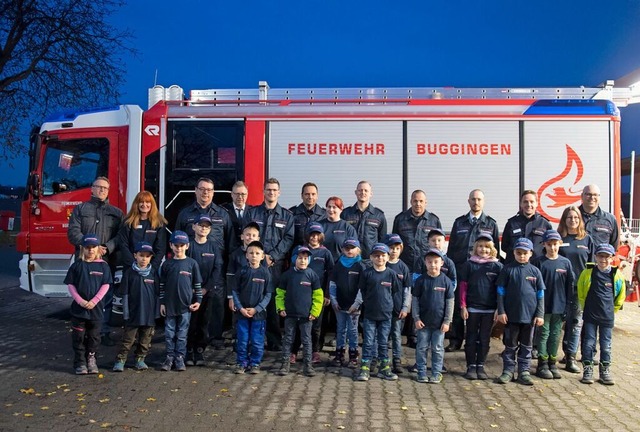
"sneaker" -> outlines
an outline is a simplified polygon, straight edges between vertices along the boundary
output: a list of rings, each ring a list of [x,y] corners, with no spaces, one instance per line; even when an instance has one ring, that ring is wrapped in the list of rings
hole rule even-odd
[[[145,364],[144,357],[139,357],[137,358],[136,359],[136,364],[135,362],[134,368],[139,371],[142,371],[150,369],[146,363]]]
[[[222,339],[214,339],[210,344],[214,350],[221,350],[225,349],[224,340]]]
[[[101,344],[104,346],[115,346],[116,342],[114,339],[112,339],[109,333],[106,333],[101,335]]]
[[[377,373],[378,365],[378,359],[375,359],[375,358],[370,361],[369,368],[370,374],[374,375]]]
[[[484,365],[477,365],[476,369],[477,379],[480,380],[486,380],[489,378],[484,368]]]
[[[277,372],[277,375],[282,376],[287,376],[290,371],[290,362],[284,361],[283,361],[281,366]]]
[[[531,386],[534,385],[534,382],[529,371],[523,371],[518,373],[518,375],[517,382],[523,385]]]
[[[437,384],[441,383],[443,379],[443,375],[440,373],[436,373],[429,378],[429,383],[432,384]]]
[[[336,347],[336,339],[331,339],[333,340],[329,341],[328,346],[332,347]]]
[[[392,371],[398,375],[403,373],[402,362],[403,361],[399,358],[394,358],[392,362]]]
[[[184,360],[185,359],[181,356],[177,356],[175,359],[175,370],[178,371],[186,371],[186,366]]]
[[[339,348],[341,349],[336,349],[334,358],[331,360],[331,364],[336,367],[340,367],[344,365],[345,363],[344,355],[345,353],[345,349],[343,348]]]
[[[167,356],[165,360],[162,364],[160,368],[161,371],[170,371],[172,368],[174,361],[173,357],[169,356]]]
[[[190,349],[189,348],[185,357],[185,365],[188,366],[193,366],[195,365],[194,354],[194,350],[195,349],[191,348]]]
[[[125,361],[123,360],[117,360],[114,365],[112,369],[113,372],[123,372],[124,370],[125,365]]]
[[[259,374],[261,370],[259,365],[251,365],[250,367],[249,365],[248,371],[250,374],[255,375]]]
[[[95,353],[89,353],[89,355],[87,359],[87,366],[88,374],[98,374],[99,372],[95,356]]]
[[[594,377],[593,364],[590,362],[585,362],[583,366],[583,376],[580,382],[584,384],[593,384],[594,382]]]
[[[293,354],[290,354],[289,361],[290,364],[295,364],[297,360],[297,355],[295,353],[291,353]]]
[[[311,363],[307,363],[306,365],[305,363],[303,370],[303,374],[308,377],[311,377],[316,376],[316,372],[312,364]]]
[[[609,364],[601,363],[599,366],[599,381],[601,384],[608,385],[613,385],[616,383],[615,382],[611,373],[610,366]]]
[[[88,374],[87,366],[85,365],[76,366],[74,370],[76,375],[84,375]]]
[[[429,379],[426,373],[418,373],[416,380],[419,383],[429,383]]]
[[[365,366],[361,366],[359,374],[355,377],[356,382],[357,381],[368,381],[370,377],[370,370],[368,366],[364,365]]]
[[[467,370],[463,377],[468,380],[478,380],[477,367],[476,365],[469,365],[468,367],[467,365]]]
[[[349,361],[348,363],[349,367],[353,368],[357,367],[358,363],[359,353],[357,349],[358,348],[354,349],[349,349]]]
[[[204,348],[200,347],[199,347],[195,350],[194,355],[194,360],[195,366],[205,366],[206,362],[205,362],[203,354],[204,352]]]
[[[456,341],[451,341],[445,349],[445,352],[453,352],[457,351],[461,349],[461,343],[455,342]]]
[[[496,378],[495,382],[501,384],[507,384],[513,380],[513,376],[514,376],[512,372],[505,371],[504,370],[500,376]]]
[[[234,373],[237,374],[244,374],[245,372],[246,367],[244,365],[240,364],[236,364],[234,369]]]
[[[443,364],[441,369],[441,373],[446,374],[444,373],[448,373],[448,369],[447,369],[446,365]]]
[[[382,362],[379,372],[377,373],[377,377],[380,378],[387,380],[394,381],[398,379],[398,375],[394,373],[391,369],[391,367],[388,360],[386,360]]]
[[[415,363],[406,368],[408,372],[413,373],[419,372],[418,371],[417,364]]]
[[[312,355],[312,362],[313,364],[317,364],[321,362],[320,353],[318,352],[313,352]]]

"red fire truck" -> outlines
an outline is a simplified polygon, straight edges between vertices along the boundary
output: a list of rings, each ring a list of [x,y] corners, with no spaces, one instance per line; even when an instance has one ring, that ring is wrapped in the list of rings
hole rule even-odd
[[[427,191],[429,210],[439,215],[447,231],[455,218],[469,210],[466,201],[469,191],[478,187],[486,193],[486,212],[496,218],[500,227],[517,211],[520,190],[537,190],[541,213],[555,223],[565,206],[579,202],[581,190],[586,184],[595,183],[602,189],[601,206],[618,216],[620,208],[620,107],[629,100],[629,90],[606,85],[594,88],[520,89],[398,88],[390,89],[271,89],[262,81],[257,89],[229,90],[193,90],[187,99],[179,87],[152,87],[148,111],[132,105],[64,112],[49,117],[32,139],[28,193],[22,206],[22,225],[17,247],[25,254],[20,264],[22,288],[46,296],[67,296],[67,288],[62,284],[73,250],[66,237],[68,218],[74,206],[90,198],[90,186],[96,176],[108,176],[111,182],[109,201],[124,211],[140,189],[151,190],[172,227],[179,210],[193,200],[195,180],[203,176],[215,179],[215,202],[230,200],[226,193],[239,178],[249,185],[249,204],[260,204],[264,179],[275,176],[282,183],[280,202],[287,207],[300,203],[300,185],[310,180],[318,184],[321,204],[330,195],[340,196],[350,205],[356,183],[364,178],[373,184],[373,204],[385,211],[390,224],[395,215],[407,207],[410,193],[417,188]]]

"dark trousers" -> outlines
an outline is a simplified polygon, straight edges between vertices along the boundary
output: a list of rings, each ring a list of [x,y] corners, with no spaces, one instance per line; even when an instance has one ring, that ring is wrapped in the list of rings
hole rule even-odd
[[[134,345],[135,344],[134,354],[136,358],[141,357],[146,357],[151,346],[151,342],[155,331],[155,326],[141,326],[133,327],[125,326],[119,351],[117,356],[117,360],[126,361],[129,352]]]
[[[303,356],[305,364],[310,364],[312,356],[311,330],[313,321],[311,321],[307,318],[301,318],[285,317],[285,323],[284,327],[285,333],[282,342],[282,362],[289,362],[289,358],[296,330],[299,330],[303,348]]]
[[[457,347],[462,346],[462,343],[465,339],[465,323],[461,315],[460,294],[460,290],[456,288],[455,294],[455,298],[453,314],[452,321],[448,335],[449,343]]]
[[[210,339],[217,340],[223,340],[222,336],[224,328],[225,310],[225,306],[227,302],[226,296],[224,290],[220,288],[216,288],[207,293],[208,300],[209,304],[207,309],[208,321],[208,334]]]
[[[280,324],[280,317],[276,311],[275,302],[275,292],[272,296],[267,308],[266,331],[266,338],[268,347],[273,350],[281,349],[282,345],[282,334]],[[271,273],[273,287],[277,287],[283,270],[284,261],[277,261],[269,268]]]
[[[312,352],[319,352],[323,346],[319,344],[320,338],[323,318],[324,312],[327,308],[323,307],[321,312],[319,316],[312,323],[311,330],[311,334]],[[292,347],[291,353],[295,354],[299,351],[301,344],[301,339],[300,334],[296,331]]]
[[[489,351],[490,343],[491,331],[494,319],[494,313],[485,313],[469,312],[469,316],[466,323],[466,329],[465,356],[467,365],[484,365]]]
[[[96,353],[100,343],[100,332],[102,324],[102,320],[91,320],[72,317],[71,319],[72,337],[72,345],[74,352],[74,368],[82,365],[86,365],[87,358],[90,353]]]
[[[195,312],[192,311],[187,336],[187,350],[191,350],[197,348],[206,348],[209,338],[209,316],[210,314],[208,310],[211,306],[211,298],[209,292],[203,299],[199,309]]]
[[[517,359],[518,372],[529,371],[531,361],[533,337],[535,326],[531,323],[507,323],[504,329],[504,333],[503,340],[505,347],[502,355],[503,359],[503,369],[508,372],[514,373]]]

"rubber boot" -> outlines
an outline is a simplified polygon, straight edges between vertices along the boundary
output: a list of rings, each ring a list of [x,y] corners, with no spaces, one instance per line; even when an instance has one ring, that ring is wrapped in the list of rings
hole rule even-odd
[[[540,357],[539,359],[538,357],[538,363],[537,367],[536,374],[539,378],[546,379],[552,379],[554,378],[549,368],[548,360]]]
[[[549,365],[549,370],[551,373],[553,377],[553,379],[561,379],[562,377],[557,366],[556,361],[556,360],[549,359],[548,363]]]

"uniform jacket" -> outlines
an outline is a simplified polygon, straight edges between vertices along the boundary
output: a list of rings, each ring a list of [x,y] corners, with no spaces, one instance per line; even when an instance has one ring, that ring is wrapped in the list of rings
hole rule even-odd
[[[364,259],[369,259],[371,249],[374,244],[378,242],[382,242],[384,237],[387,233],[387,221],[383,211],[369,204],[365,210],[361,212],[358,208],[357,203],[352,206],[345,208],[341,214],[341,218],[354,227],[361,245],[361,254]]]
[[[292,212],[294,219],[294,246],[304,244],[305,242],[304,236],[306,227],[308,222],[317,221],[325,217],[325,209],[316,204],[310,211],[302,203],[297,206],[294,206],[288,209]]]
[[[515,261],[513,254],[513,247],[518,238],[524,237],[530,239],[534,246],[533,257],[539,256],[543,256],[543,248],[542,239],[545,231],[552,229],[552,226],[546,218],[536,212],[530,219],[520,213],[508,219],[503,232],[502,245],[502,249],[505,253],[505,265]]]
[[[200,215],[205,214],[211,218],[212,224],[208,237],[214,241],[222,253],[235,249],[236,241],[230,217],[226,209],[212,202],[207,208],[202,208],[197,202],[193,202],[192,204],[182,209],[178,215],[175,227],[176,230],[181,230],[187,233],[192,240],[195,234],[192,225],[197,220]]]
[[[118,240],[120,251],[120,258],[124,268],[130,267],[135,260],[133,254],[134,249],[136,244],[143,241],[152,245],[154,254],[151,260],[151,264],[156,270],[160,268],[162,260],[166,253],[167,237],[166,227],[162,224],[157,228],[153,229],[148,220],[141,220],[138,226],[133,227],[123,222],[118,234]]]
[[[603,211],[599,206],[593,214],[586,213],[582,205],[579,208],[584,222],[586,231],[591,235],[596,245],[603,243],[611,244],[613,247],[617,249],[619,241],[619,231],[618,224],[614,216],[610,213]]]
[[[473,254],[473,247],[475,242],[480,234],[488,234],[492,236],[494,244],[497,250],[500,250],[499,233],[497,224],[494,219],[483,212],[477,219],[476,224],[472,224],[470,212],[455,219],[451,231],[448,245],[447,254],[454,262],[458,266],[466,262],[469,257]]]
[[[400,257],[409,267],[411,271],[416,272],[426,252],[429,248],[428,239],[428,234],[433,228],[441,229],[442,225],[438,216],[427,211],[422,215],[418,217],[414,216],[410,208],[400,213],[395,217],[393,225],[393,232],[399,234],[403,242],[403,250]]]
[[[286,255],[291,249],[293,245],[294,235],[294,219],[292,213],[278,204],[271,210],[267,209],[264,204],[250,208],[245,215],[245,223],[254,222],[258,224],[260,228],[260,239],[264,246],[266,255],[270,255],[274,261],[280,261],[285,259]]]

